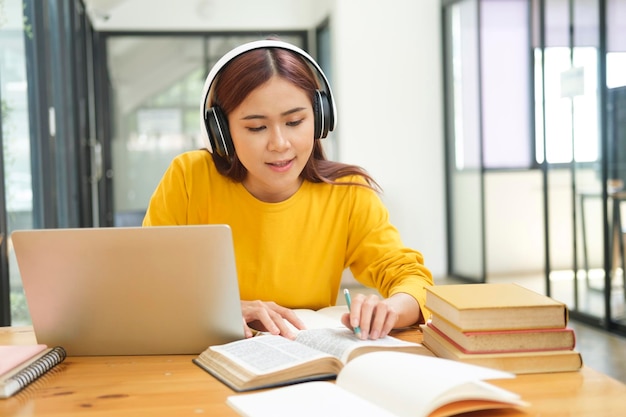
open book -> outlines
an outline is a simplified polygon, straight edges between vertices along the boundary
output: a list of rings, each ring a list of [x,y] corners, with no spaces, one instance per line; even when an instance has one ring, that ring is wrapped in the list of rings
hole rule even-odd
[[[347,307],[331,307],[325,311],[295,310],[307,326],[306,330],[298,331],[295,341],[279,336],[264,334],[250,338],[210,347],[192,361],[236,391],[244,391],[313,380],[334,378],[346,363],[365,353],[384,350],[390,350],[434,356],[427,348],[420,344],[403,341],[390,336],[376,340],[360,340],[333,315],[338,311],[345,312]]]
[[[501,408],[522,407],[528,405],[516,394],[483,381],[490,379],[513,378],[513,374],[439,358],[388,351],[371,353],[359,357],[347,364],[340,372],[335,383],[316,381],[259,392],[229,396],[226,403],[241,415],[250,417],[325,416],[344,416],[349,415],[387,417],[395,416],[432,417],[450,416],[471,411]]]

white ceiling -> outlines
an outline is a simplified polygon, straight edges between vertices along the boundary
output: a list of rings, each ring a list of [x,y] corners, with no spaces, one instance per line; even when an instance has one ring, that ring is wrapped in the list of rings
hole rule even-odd
[[[82,0],[85,4],[88,13],[92,20],[98,20],[107,19],[117,6],[130,0]]]
[[[328,15],[328,7],[334,0],[174,0],[83,0],[95,30],[112,31],[152,30],[159,31],[176,30],[180,31],[241,30],[300,30],[314,27]]]

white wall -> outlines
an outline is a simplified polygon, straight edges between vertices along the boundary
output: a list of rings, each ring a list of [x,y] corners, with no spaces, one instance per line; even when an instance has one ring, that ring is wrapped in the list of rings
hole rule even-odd
[[[442,97],[442,79],[440,21],[440,2],[436,0],[394,0],[382,6],[379,1],[369,0],[352,1],[340,0],[334,3],[331,20],[331,31],[333,38],[333,91],[337,98],[339,110],[338,131],[340,159],[361,165],[375,177],[384,190],[383,198],[389,209],[392,222],[398,227],[406,244],[419,250],[424,254],[426,264],[437,278],[446,274],[446,250]]]

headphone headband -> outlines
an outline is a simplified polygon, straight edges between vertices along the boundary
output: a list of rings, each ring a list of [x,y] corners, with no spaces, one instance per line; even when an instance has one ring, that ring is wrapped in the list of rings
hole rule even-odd
[[[207,102],[212,86],[219,72],[231,61],[237,57],[247,52],[258,49],[267,48],[276,48],[288,50],[294,52],[302,57],[315,69],[321,80],[331,107],[330,111],[332,112],[331,122],[331,126],[328,127],[328,131],[334,130],[336,123],[336,105],[334,100],[329,82],[321,68],[313,58],[308,53],[292,44],[283,41],[273,40],[258,40],[243,44],[233,49],[220,58],[212,68],[209,73],[205,81],[201,98],[200,109],[201,132],[205,145],[210,152],[213,151],[205,125],[205,113],[208,108]]]

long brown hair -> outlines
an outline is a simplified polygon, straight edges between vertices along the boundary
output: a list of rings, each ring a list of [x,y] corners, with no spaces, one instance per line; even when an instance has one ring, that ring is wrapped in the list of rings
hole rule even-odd
[[[212,98],[210,105],[220,107],[227,116],[242,103],[249,93],[269,80],[272,76],[278,76],[292,83],[306,92],[313,106],[315,90],[319,88],[319,83],[313,71],[303,58],[291,51],[279,48],[263,48],[249,51],[240,55],[227,64],[220,72],[214,83]],[[364,185],[380,192],[380,187],[364,169],[358,166],[327,160],[322,145],[319,140],[315,138],[312,152],[301,174],[302,179],[318,183]],[[230,163],[213,151],[212,157],[219,172],[237,182],[243,181],[247,174],[247,170],[240,161],[235,150]],[[351,175],[358,175],[365,179],[365,183],[342,181],[338,183],[338,179]]]

